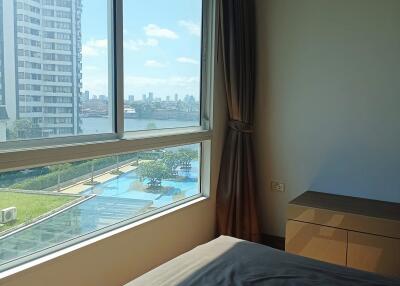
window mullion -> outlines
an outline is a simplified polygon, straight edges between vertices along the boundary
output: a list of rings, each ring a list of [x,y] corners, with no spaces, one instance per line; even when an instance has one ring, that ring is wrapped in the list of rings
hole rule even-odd
[[[123,0],[108,0],[113,2],[113,8],[112,35],[111,39],[113,39],[112,47],[113,55],[110,59],[113,61],[111,65],[109,65],[113,67],[113,92],[115,100],[114,113],[115,131],[120,139],[123,137],[124,129],[124,73],[123,62],[124,64],[123,55]]]
[[[214,80],[215,43],[216,42],[215,35],[215,16],[216,0],[203,0],[202,30],[201,57],[201,109],[202,125],[205,130],[212,130],[212,108],[213,92],[214,88],[213,84]]]

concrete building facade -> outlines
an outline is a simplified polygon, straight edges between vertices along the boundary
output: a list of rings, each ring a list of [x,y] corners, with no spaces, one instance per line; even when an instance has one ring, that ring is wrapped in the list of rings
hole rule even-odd
[[[1,10],[2,31],[6,31],[7,37],[1,43],[0,49],[4,58],[0,65],[1,79],[4,83],[0,92],[2,92],[2,103],[6,108],[9,119],[8,126],[12,126],[18,120],[26,120],[34,129],[29,136],[20,133],[17,137],[33,137],[37,138],[74,135],[79,133],[79,99],[81,95],[82,64],[81,41],[81,0],[1,0]]]

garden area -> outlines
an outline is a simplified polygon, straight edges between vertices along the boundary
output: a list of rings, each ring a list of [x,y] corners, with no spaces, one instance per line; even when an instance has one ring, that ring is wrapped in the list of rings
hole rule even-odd
[[[12,190],[47,191],[58,191],[62,188],[80,181],[89,179],[88,184],[94,176],[102,173],[109,172],[116,175],[120,175],[119,167],[124,164],[130,164],[137,167],[135,171],[143,180],[147,178],[149,191],[162,190],[161,181],[169,179],[179,181],[186,180],[187,177],[180,175],[177,170],[190,171],[191,167],[191,162],[198,159],[198,150],[189,148],[147,151],[106,157],[96,159],[60,164],[25,170],[9,172],[0,174],[0,188]]]
[[[199,177],[200,163],[199,156],[200,144],[195,144],[182,147],[178,146],[161,149],[111,156],[69,163],[65,163],[16,171],[0,173],[0,210],[15,207],[17,212],[17,219],[8,223],[0,224],[0,240],[3,253],[7,252],[8,257],[18,257],[37,250],[98,229],[106,224],[113,224],[157,208],[164,207],[200,193]],[[9,210],[9,218],[13,216],[13,210]],[[5,260],[3,255],[0,259],[0,263]]]
[[[6,192],[0,191],[0,209],[3,209],[11,207],[17,207],[17,219],[4,225],[0,224],[0,232],[7,230],[14,227],[25,223],[29,223],[33,221],[39,217],[65,205],[77,199],[78,198],[73,196],[59,195],[31,194],[26,193],[12,192]]]
[[[60,164],[27,170],[17,171],[4,173],[0,175],[0,187],[4,188],[20,190],[42,191],[46,190],[50,191],[57,190],[58,187],[78,178],[97,172],[109,167],[116,166],[121,162],[128,160],[133,160],[137,158],[137,154],[122,154],[124,155],[105,157],[91,160],[87,160],[70,163]]]
[[[199,157],[198,149],[175,147],[162,150],[146,151],[68,163],[17,171],[8,172],[0,174],[0,179],[2,191],[0,191],[0,209],[12,207],[17,207],[17,220],[0,226],[0,232],[4,231],[19,225],[32,222],[39,217],[55,210],[76,199],[76,196],[62,195],[53,195],[47,192],[64,190],[60,187],[68,187],[76,183],[87,184],[93,176],[109,173],[116,178],[123,174],[119,168],[123,166],[131,166],[139,179],[136,183],[141,185],[141,187],[136,186],[135,189],[154,194],[164,194],[179,191],[178,183],[197,182],[198,176],[190,176],[193,162],[198,161]],[[123,186],[118,192],[124,192],[125,190]],[[172,181],[176,185],[171,185]]]

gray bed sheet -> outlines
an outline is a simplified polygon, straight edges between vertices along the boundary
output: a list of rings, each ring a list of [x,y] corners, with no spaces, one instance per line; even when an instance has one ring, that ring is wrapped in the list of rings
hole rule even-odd
[[[338,286],[345,285],[392,285],[400,286],[400,280],[381,276],[366,272],[330,264],[291,254],[262,245],[225,236],[222,236],[214,240],[198,247],[162,265],[125,285],[127,286],[150,285],[158,286],[175,285],[294,285],[334,285]]]

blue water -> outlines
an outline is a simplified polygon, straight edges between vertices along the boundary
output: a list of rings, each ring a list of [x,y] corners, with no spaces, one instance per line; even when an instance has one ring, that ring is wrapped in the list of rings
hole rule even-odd
[[[161,207],[182,199],[195,195],[199,193],[199,184],[197,180],[199,172],[199,161],[193,161],[190,172],[178,171],[179,176],[186,176],[187,179],[179,182],[170,180],[162,180],[162,187],[171,187],[167,192],[156,194],[147,192],[139,189],[141,185],[147,186],[147,180],[141,183],[134,171],[123,174],[102,184],[98,185],[83,193],[82,195],[97,195],[92,198],[86,200],[57,214],[17,232],[0,238],[0,265],[8,262],[59,244],[68,240],[99,230],[103,228],[134,217],[148,211],[150,207]]]
[[[134,171],[126,173],[99,185],[93,187],[83,194],[95,194],[104,197],[111,197],[126,198],[144,200],[149,200],[153,201],[153,207],[161,207],[172,203],[177,200],[195,195],[199,193],[199,183],[196,181],[199,176],[199,161],[192,161],[192,168],[188,173],[178,169],[178,175],[186,177],[188,178],[182,181],[162,180],[162,187],[170,187],[171,189],[164,193],[152,193],[140,190],[140,186],[147,186],[147,180],[141,181]]]
[[[195,121],[171,120],[147,119],[137,119],[125,118],[124,123],[125,128],[126,126],[126,131],[134,131],[147,130],[149,123],[155,124],[155,129],[174,128],[186,127],[199,126],[199,120]],[[108,133],[112,132],[112,121],[108,118],[81,118],[82,122],[81,127],[84,134],[93,134]]]

